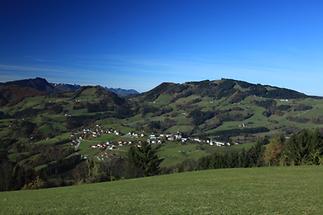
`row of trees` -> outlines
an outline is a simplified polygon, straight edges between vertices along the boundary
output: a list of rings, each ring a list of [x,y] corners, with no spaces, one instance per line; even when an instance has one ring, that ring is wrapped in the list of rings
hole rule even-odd
[[[258,167],[264,165],[262,157],[264,150],[264,141],[259,141],[257,144],[248,150],[242,149],[238,150],[234,150],[229,148],[228,149],[218,150],[212,154],[204,157],[198,160],[189,159],[179,164],[174,167],[168,168],[163,168],[161,173],[166,173],[181,172],[199,170],[209,169],[228,168],[237,168]]]
[[[318,129],[314,130],[304,130],[292,136],[287,140],[281,136],[277,136],[271,139],[269,143],[266,147],[263,158],[266,165],[318,165],[322,164],[323,148],[323,139]]]
[[[177,172],[197,170],[223,168],[241,168],[267,166],[282,165],[319,165],[323,163],[323,138],[319,130],[303,130],[287,139],[282,135],[277,135],[270,138],[266,137],[258,141],[255,145],[248,149],[239,149],[225,148],[222,150],[218,150],[212,154],[204,157],[198,160],[189,159],[174,167],[166,168],[160,168],[160,164],[162,161],[157,154],[159,147],[154,147],[146,143],[138,147],[133,146],[129,149],[123,175],[127,178],[147,176]]]
[[[198,160],[187,160],[175,167],[164,169],[161,171],[164,173],[188,171],[205,169],[228,168],[239,168],[267,166],[290,165],[318,165],[323,164],[323,140],[322,136],[318,130],[303,130],[287,139],[281,135],[273,136],[271,139],[267,138],[260,140],[254,146],[249,149],[233,150],[229,148],[226,150],[221,150],[217,151],[211,155],[209,155]]]

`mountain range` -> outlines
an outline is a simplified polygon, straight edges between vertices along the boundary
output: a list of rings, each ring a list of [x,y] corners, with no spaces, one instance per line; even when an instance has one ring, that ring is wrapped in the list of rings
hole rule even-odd
[[[50,83],[45,79],[37,77],[33,79],[27,79],[14,81],[10,81],[5,83],[0,83],[0,105],[10,104],[14,104],[22,100],[27,97],[34,96],[39,96],[43,95],[56,94],[68,92],[74,92],[80,89],[82,87],[79,85]],[[109,88],[105,87],[106,90],[113,92],[122,97],[139,94],[136,90],[130,89],[113,88]]]
[[[27,118],[39,128],[45,127],[44,131],[52,131],[51,136],[66,132],[98,121],[114,126],[132,130],[141,130],[149,132],[166,132],[170,133],[181,132],[187,135],[208,136],[227,138],[257,138],[257,136],[281,132],[287,134],[305,127],[319,127],[323,125],[323,101],[321,97],[310,96],[293,90],[266,85],[256,84],[230,79],[224,79],[211,81],[187,82],[182,84],[172,83],[163,83],[151,90],[140,94],[134,90],[114,89],[98,86],[86,86],[50,83],[41,78],[35,78],[4,83],[0,84],[0,115],[7,120],[12,119]],[[45,138],[48,134],[39,131],[39,137]],[[73,117],[67,119],[59,117],[65,114]],[[53,127],[56,129],[47,129]]]

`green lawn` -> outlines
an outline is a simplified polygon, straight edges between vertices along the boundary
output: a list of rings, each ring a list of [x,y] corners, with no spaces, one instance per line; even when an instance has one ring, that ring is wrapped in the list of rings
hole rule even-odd
[[[271,168],[227,169],[194,172],[112,182],[31,191],[6,192],[0,193],[0,214],[109,214],[231,214],[323,214],[323,167],[275,167]]]

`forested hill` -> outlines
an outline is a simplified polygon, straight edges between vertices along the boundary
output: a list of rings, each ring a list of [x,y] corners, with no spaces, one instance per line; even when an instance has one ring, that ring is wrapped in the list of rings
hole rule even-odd
[[[74,84],[50,83],[45,79],[37,77],[33,79],[26,79],[14,81],[4,82],[6,83],[0,83],[0,105],[12,105],[16,104],[21,101],[25,98],[30,97],[46,95],[59,94],[69,92],[75,92],[81,88],[82,86]],[[115,93],[119,96],[124,97],[138,94],[138,92],[132,89],[110,88],[104,87],[105,90],[111,92]]]
[[[182,84],[170,83],[163,83],[147,92],[136,95],[136,91],[118,89],[114,90],[98,86],[84,86],[65,84],[52,84],[41,78],[36,78],[9,82],[0,84],[0,117],[6,119],[19,119],[19,117],[30,118],[32,123],[37,116],[36,124],[41,127],[43,122],[38,117],[44,114],[48,116],[66,114],[80,121],[74,125],[83,126],[101,119],[113,117],[119,119],[117,123],[134,130],[139,130],[170,133],[179,132],[191,135],[200,135],[228,137],[255,135],[276,132],[290,133],[305,127],[321,127],[323,122],[323,98],[310,96],[296,91],[267,85],[253,84],[247,82],[229,79],[211,81],[187,82]],[[74,127],[61,126],[55,133],[59,134],[60,130],[75,129]],[[55,124],[58,120],[51,118],[51,124]],[[62,121],[68,124],[69,118]],[[95,116],[90,118],[89,115]]]
[[[235,103],[241,101],[245,98],[249,96],[255,96],[272,99],[299,99],[311,97],[301,93],[293,90],[282,88],[275,87],[267,85],[256,84],[252,84],[247,82],[234,80],[230,79],[224,79],[220,80],[211,81],[207,80],[198,82],[187,82],[183,84],[168,83],[166,82],[161,84],[155,88],[141,95],[145,99],[151,100],[156,99],[159,95],[164,94],[176,94],[176,98],[186,97],[192,95],[207,96],[216,99],[227,98],[230,102]]]
[[[201,135],[229,137],[238,136],[244,136],[248,134],[254,135],[259,133],[278,132],[289,133],[304,127],[313,127],[322,126],[323,120],[323,101],[321,97],[313,97],[293,90],[265,85],[255,84],[229,79],[211,81],[189,82],[183,84],[169,83],[163,83],[151,90],[136,96],[131,100],[138,102],[141,119],[137,125],[161,132],[174,132],[179,131],[191,134]],[[137,115],[134,119],[138,119]]]

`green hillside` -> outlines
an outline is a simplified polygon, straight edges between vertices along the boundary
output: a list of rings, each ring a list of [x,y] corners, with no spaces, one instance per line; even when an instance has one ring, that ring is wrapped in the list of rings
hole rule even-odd
[[[98,124],[110,128],[118,129],[123,132],[134,131],[152,133],[172,133],[181,132],[186,135],[211,137],[240,142],[253,142],[260,136],[282,133],[288,135],[304,128],[312,128],[323,127],[323,99],[306,95],[295,91],[281,88],[244,82],[234,80],[225,79],[214,81],[189,82],[182,84],[164,83],[149,91],[132,97],[121,98],[101,87],[82,87],[74,91],[58,93],[46,93],[42,90],[39,95],[27,94],[14,103],[7,97],[8,103],[0,106],[0,139],[9,142],[13,139],[24,144],[27,140],[36,142],[91,125]],[[13,86],[16,91],[24,86]],[[31,91],[39,88],[33,88],[29,87]],[[3,92],[8,88],[2,87]],[[13,127],[19,129],[13,131]],[[37,85],[38,81],[31,86]]]
[[[183,137],[192,139],[199,138],[205,140],[203,145],[198,142],[190,141],[183,145],[180,141],[164,141],[158,154],[163,160],[161,167],[165,169],[177,169],[177,165],[186,161],[193,162],[217,151],[221,147],[211,146],[206,143],[206,139],[211,139],[237,145],[233,146],[242,148],[251,146],[260,138],[277,134],[283,134],[286,138],[305,128],[323,128],[323,98],[310,96],[292,90],[228,79],[212,81],[189,82],[181,84],[169,83],[164,83],[149,91],[138,95],[127,97],[121,97],[105,88],[98,86],[68,87],[69,90],[56,89],[57,85],[53,85],[40,78],[0,84],[0,153],[3,157],[5,169],[12,169],[13,173],[8,173],[8,178],[14,177],[14,186],[10,185],[11,189],[20,189],[34,180],[39,176],[46,179],[50,186],[68,185],[93,181],[108,180],[107,171],[103,171],[104,178],[97,178],[97,162],[106,161],[115,166],[114,162],[119,163],[124,161],[129,145],[146,141],[150,134],[161,135],[182,133]],[[118,135],[105,133],[99,136],[90,133],[81,140],[76,140],[74,134],[81,133],[86,129],[98,129],[97,125],[104,130],[118,131]],[[104,144],[108,142],[113,143],[113,149],[94,147],[99,144]],[[145,135],[138,138],[127,136],[129,132]]]
[[[227,79],[213,81],[189,82],[182,84],[164,83],[149,91],[133,98],[132,101],[136,101],[139,105],[140,113],[131,118],[129,126],[162,132],[174,132],[179,131],[187,134],[199,136],[219,137],[223,139],[230,139],[236,141],[244,142],[246,137],[255,139],[259,136],[267,135],[271,135],[275,133],[283,133],[288,135],[303,128],[323,127],[323,102],[322,98],[309,96],[292,90],[257,84],[251,84],[246,82]]]
[[[41,190],[5,192],[0,193],[0,214],[124,214],[246,214],[323,214],[323,200],[323,167],[306,166],[301,167],[252,168],[248,169],[228,169],[192,172],[120,181]]]

